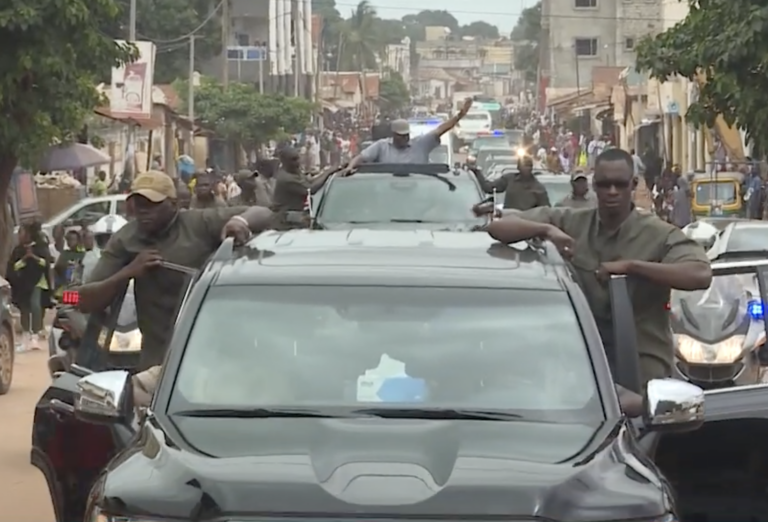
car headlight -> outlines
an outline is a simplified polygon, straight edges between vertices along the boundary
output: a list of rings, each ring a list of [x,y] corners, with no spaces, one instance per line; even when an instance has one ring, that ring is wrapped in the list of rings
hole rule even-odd
[[[699,364],[730,364],[740,359],[744,351],[744,347],[745,335],[740,335],[733,336],[718,343],[712,344],[708,344],[702,343],[686,335],[678,334],[676,336],[677,351],[680,357],[688,363]]]
[[[526,154],[526,150],[523,148],[518,148],[516,152],[517,156],[520,157],[524,157]]]

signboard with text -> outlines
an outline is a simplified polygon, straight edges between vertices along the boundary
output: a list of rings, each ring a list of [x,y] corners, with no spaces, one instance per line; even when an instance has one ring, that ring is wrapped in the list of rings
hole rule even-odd
[[[112,69],[110,96],[110,111],[112,116],[120,118],[150,118],[152,113],[152,99],[153,79],[156,49],[154,43],[147,41],[138,41],[133,44],[138,48],[139,56],[134,62]],[[125,44],[125,41],[117,40],[121,44]]]

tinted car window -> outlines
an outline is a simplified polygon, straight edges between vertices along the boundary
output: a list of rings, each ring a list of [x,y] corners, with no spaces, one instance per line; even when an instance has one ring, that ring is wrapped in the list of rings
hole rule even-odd
[[[323,223],[386,222],[393,220],[421,220],[426,222],[482,224],[482,220],[478,220],[472,213],[471,208],[480,201],[481,197],[475,184],[468,176],[445,176],[456,186],[456,190],[450,190],[448,185],[442,181],[429,176],[415,175],[404,177],[359,174],[348,178],[337,178],[327,188],[318,221]]]
[[[505,136],[499,136],[497,137],[493,136],[489,137],[478,138],[473,141],[472,146],[473,149],[478,150],[485,147],[497,147],[507,145],[508,142]]]
[[[267,404],[316,408],[377,403],[439,407],[457,407],[512,410],[530,418],[559,422],[579,422],[603,417],[590,359],[581,330],[567,295],[560,292],[458,288],[444,288],[232,286],[211,288],[192,329],[178,375],[170,410],[230,406],[255,407]],[[385,377],[409,377],[421,387],[421,396],[388,400],[376,394]]]
[[[60,219],[62,224],[66,226],[76,226],[81,224],[85,224],[89,225],[94,223],[103,217],[109,214],[110,210],[110,201],[104,201],[87,204],[68,215],[69,210],[64,212],[58,216],[50,220],[51,223],[56,223]]]
[[[768,226],[749,226],[747,227],[735,227],[731,233],[726,246],[726,251],[768,251]]]
[[[723,204],[730,204],[735,203],[737,199],[736,188],[736,184],[731,181],[724,181],[722,182],[713,182],[701,183],[696,186],[696,192],[695,196],[697,204],[707,204],[714,200],[720,201]]]
[[[539,178],[539,180],[545,187],[549,196],[550,201],[553,205],[567,196],[571,190],[571,186],[567,179],[558,181],[548,180],[545,178]]]

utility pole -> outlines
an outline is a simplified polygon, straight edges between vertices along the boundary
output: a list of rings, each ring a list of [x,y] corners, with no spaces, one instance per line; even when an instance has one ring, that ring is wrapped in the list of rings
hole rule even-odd
[[[228,56],[229,38],[230,22],[229,7],[229,0],[223,0],[222,5],[222,46],[223,60],[222,83],[225,89],[228,87],[229,81],[229,60]]]
[[[268,54],[267,47],[262,45],[260,52],[258,68],[258,73],[259,93],[264,94],[264,63],[267,58]]]
[[[195,73],[195,41],[196,37],[193,33],[189,38],[189,60],[188,83],[188,117],[194,129],[195,113],[194,107],[195,99],[194,85]]]
[[[133,157],[130,158],[131,168],[127,170],[131,173],[128,177],[135,175],[136,169],[135,147],[136,139],[136,125],[131,122],[128,127],[127,138],[127,151],[133,151]],[[129,7],[129,27],[128,42],[135,43],[137,39],[137,0],[130,0]],[[127,153],[124,158],[128,159]]]
[[[135,42],[137,39],[137,0],[130,0],[129,9],[129,33],[128,40],[131,42]]]

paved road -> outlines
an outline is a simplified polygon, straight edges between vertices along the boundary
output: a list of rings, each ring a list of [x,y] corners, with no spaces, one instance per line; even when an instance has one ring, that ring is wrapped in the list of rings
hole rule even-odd
[[[46,484],[41,473],[29,464],[29,455],[31,440],[31,426],[34,406],[50,381],[46,370],[47,350],[17,354],[13,384],[9,394],[0,397],[0,489],[0,512],[3,520],[10,522],[52,522],[54,518]]]

